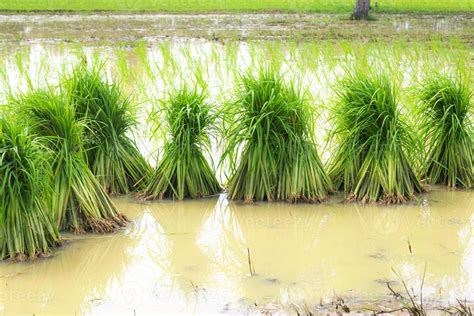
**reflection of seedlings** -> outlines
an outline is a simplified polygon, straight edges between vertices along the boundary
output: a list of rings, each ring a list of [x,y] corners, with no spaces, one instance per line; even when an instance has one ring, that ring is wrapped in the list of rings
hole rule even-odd
[[[247,248],[248,259],[249,271],[251,276],[254,276],[256,274],[255,271],[254,267],[252,263],[251,257],[250,250],[251,249]]]
[[[409,239],[407,240],[408,248],[411,255],[412,253],[412,246],[410,240]]]

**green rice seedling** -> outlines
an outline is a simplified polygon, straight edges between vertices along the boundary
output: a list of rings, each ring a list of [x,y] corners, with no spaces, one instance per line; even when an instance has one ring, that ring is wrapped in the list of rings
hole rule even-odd
[[[154,199],[171,198],[179,200],[208,196],[219,193],[221,189],[214,172],[204,155],[209,152],[211,144],[210,133],[216,130],[217,121],[219,114],[214,110],[214,106],[206,102],[206,96],[196,88],[184,87],[171,93],[168,99],[164,100],[161,105],[152,115],[151,120],[157,122],[164,135],[165,141],[163,154],[148,185],[140,197],[146,199]]]
[[[333,119],[334,128],[332,135],[338,144],[336,151],[329,163],[329,174],[333,180],[337,189],[350,193],[349,200],[355,200],[364,202],[401,203],[414,198],[415,194],[424,191],[413,164],[417,143],[407,126],[400,117],[397,101],[397,93],[386,76],[367,73],[360,70],[353,70],[347,77],[340,81],[336,90],[338,101],[333,110]]]
[[[144,181],[151,172],[151,168],[139,150],[131,136],[132,131],[137,125],[134,109],[132,107],[131,100],[123,95],[117,84],[110,84],[101,77],[99,66],[89,70],[84,65],[75,69],[72,76],[63,83],[75,108],[76,118],[87,123],[87,128],[84,132],[86,141],[84,143],[88,165],[104,189],[111,194],[123,194],[143,189],[146,181]]]
[[[124,215],[120,214],[89,168],[84,158],[83,141],[85,124],[77,120],[74,108],[63,95],[56,95],[52,91],[38,90],[29,93],[17,99],[16,108],[20,110],[30,126],[33,133],[47,140],[46,144],[54,153],[52,164],[54,181],[53,185],[52,206],[54,218],[58,225],[63,230],[70,231],[78,234],[86,232],[103,233],[111,232],[126,225],[128,221]]]
[[[285,82],[278,72],[272,69],[260,69],[257,75],[248,74],[241,77],[236,100],[230,103],[227,110],[226,147],[223,158],[229,158],[231,171],[228,181],[227,188],[229,198],[248,202],[265,200],[272,201],[278,200],[315,202],[324,201],[332,189],[332,183],[324,170],[316,148],[313,114],[310,105],[301,93],[290,83]]]
[[[47,202],[51,199],[49,187],[51,172],[48,162],[49,158],[48,152],[41,144],[38,139],[33,139],[28,133],[26,128],[10,119],[3,118],[0,123],[0,240],[0,260],[8,259],[22,261],[26,259],[31,259],[50,254],[53,248],[61,243],[59,232],[52,218],[50,206]]]
[[[473,136],[473,125],[470,119],[470,114],[473,108],[472,101],[472,92],[467,81],[460,77],[456,79],[440,73],[435,72],[428,75],[422,83],[419,89],[421,102],[419,107],[421,126],[421,131],[420,135],[424,138],[427,151],[426,155],[424,175],[431,184],[443,184],[453,187],[459,186],[467,188],[471,188],[474,182],[473,159],[474,155]]]

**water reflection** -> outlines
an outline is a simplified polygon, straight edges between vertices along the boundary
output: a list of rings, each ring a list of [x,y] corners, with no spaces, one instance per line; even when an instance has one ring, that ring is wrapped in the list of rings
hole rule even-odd
[[[74,237],[66,247],[50,259],[24,264],[0,264],[0,313],[79,313],[102,315],[126,312],[132,314],[179,312],[233,313],[249,310],[256,304],[272,302],[291,303],[329,301],[336,294],[358,301],[368,301],[388,296],[385,282],[396,280],[392,267],[414,288],[419,287],[425,263],[427,267],[424,296],[428,299],[444,302],[458,298],[474,299],[474,214],[474,196],[471,191],[452,191],[436,188],[413,205],[387,207],[372,205],[343,204],[342,197],[335,197],[327,204],[318,205],[273,203],[246,205],[226,201],[225,196],[197,201],[174,202],[166,201],[141,204],[127,197],[114,199],[119,208],[134,221],[129,228],[115,235]],[[250,276],[247,249],[256,274]]]
[[[110,298],[107,293],[114,284],[121,283],[128,266],[132,260],[132,254],[130,246],[131,240],[126,234],[113,235],[91,237],[84,239],[71,236],[64,236],[69,241],[64,248],[56,253],[53,258],[22,264],[16,264],[4,263],[0,265],[0,300],[4,306],[6,314],[39,314],[62,313],[67,312],[72,314],[90,311],[94,305]],[[131,210],[138,207],[130,205]]]

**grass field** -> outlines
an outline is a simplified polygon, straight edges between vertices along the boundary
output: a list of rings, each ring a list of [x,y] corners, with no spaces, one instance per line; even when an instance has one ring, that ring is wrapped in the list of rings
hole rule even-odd
[[[356,0],[241,0],[237,1],[233,0],[116,0],[14,0],[1,0],[0,5],[0,10],[27,11],[41,10],[62,11],[86,11],[97,10],[120,11],[155,11],[178,12],[202,12],[225,11],[241,12],[248,11],[273,11],[338,13],[351,12]],[[380,0],[372,2],[372,8],[377,12],[407,13],[412,12],[422,13],[437,12],[474,12],[474,0]]]

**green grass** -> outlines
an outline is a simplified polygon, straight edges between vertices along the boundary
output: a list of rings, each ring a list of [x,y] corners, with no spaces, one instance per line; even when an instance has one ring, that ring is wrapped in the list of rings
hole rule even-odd
[[[332,120],[334,128],[332,132],[336,140],[337,145],[329,163],[329,174],[339,190],[349,193],[349,200],[366,202],[401,203],[414,198],[415,194],[423,191],[421,183],[415,168],[414,159],[418,145],[409,128],[402,119],[399,114],[397,93],[392,83],[388,77],[377,74],[366,73],[360,70],[354,70],[335,87],[339,102],[334,106]]]
[[[101,66],[95,66],[89,70],[86,66],[79,66],[74,70],[72,75],[63,82],[63,87],[69,95],[74,106],[76,115],[79,120],[85,120],[87,127],[84,134],[84,145],[89,166],[103,188],[110,194],[124,194],[143,189],[146,181],[146,177],[151,173],[151,168],[140,152],[130,135],[137,124],[135,114],[130,98],[125,97],[117,84],[109,84],[101,75]]]
[[[313,12],[350,13],[356,0],[297,0],[293,1],[281,0],[262,0],[258,1],[244,0],[239,1],[227,0],[185,1],[154,0],[122,1],[103,0],[99,1],[93,0],[84,0],[80,1],[72,0],[45,0],[27,1],[3,0],[0,4],[0,10],[64,10],[83,11],[100,10],[123,11],[156,11],[179,12],[195,12],[228,11],[236,12],[249,11],[270,11]],[[380,0],[371,2],[374,10],[382,12],[450,12],[473,11],[474,5],[471,0],[446,0],[442,1],[434,0]]]
[[[87,165],[84,156],[83,141],[85,124],[76,120],[74,108],[63,95],[58,95],[49,90],[34,90],[17,98],[15,106],[28,123],[32,132],[37,136],[45,139],[48,146],[54,154],[52,161],[53,174],[54,178],[52,200],[52,207],[57,225],[63,230],[79,233],[89,232],[100,233],[111,232],[127,224],[127,219],[122,215],[118,211]]]
[[[453,187],[459,186],[469,188],[474,184],[474,171],[473,167],[474,151],[473,137],[474,129],[469,116],[472,115],[473,105],[471,100],[473,96],[469,81],[461,77],[453,78],[444,74],[434,72],[426,76],[419,89],[421,102],[419,115],[421,124],[421,130],[420,135],[425,139],[427,151],[425,165],[425,175],[430,183],[437,184],[443,184]]]
[[[168,99],[163,100],[157,110],[152,113],[151,118],[162,132],[162,137],[166,139],[162,156],[154,173],[151,177],[150,182],[144,191],[140,196],[145,199],[154,199],[171,198],[179,200],[208,196],[219,193],[221,189],[214,173],[203,153],[209,153],[211,143],[210,132],[217,130],[216,125],[218,113],[214,110],[215,106],[207,103],[205,94],[194,88],[184,87],[171,93]]]
[[[40,143],[39,139],[34,139],[28,134],[27,129],[10,118],[3,118],[0,124],[0,238],[0,260],[8,259],[21,261],[51,254],[52,248],[60,244],[60,238],[57,227],[54,223],[48,202],[51,197],[48,190],[51,177],[51,171],[49,163],[50,157],[48,150]]]
[[[231,171],[227,186],[228,198],[248,202],[265,200],[269,201],[310,202],[317,202],[325,200],[333,185],[324,170],[316,149],[314,133],[314,118],[311,106],[294,85],[284,81],[277,71],[269,69],[261,69],[257,75],[249,74],[242,77],[235,102],[230,103],[227,110],[226,145],[224,158],[229,158]]]

